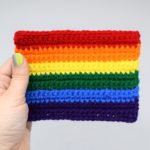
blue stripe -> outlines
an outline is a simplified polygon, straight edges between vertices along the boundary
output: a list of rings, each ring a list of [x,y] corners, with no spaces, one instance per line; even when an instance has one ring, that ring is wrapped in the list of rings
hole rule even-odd
[[[139,87],[134,88],[136,89],[126,90],[115,90],[111,89],[95,90],[79,90],[75,89],[57,90],[43,90],[27,91],[26,95],[26,99],[27,103],[31,103],[54,102],[128,102],[135,101],[139,96],[138,91],[139,93]]]

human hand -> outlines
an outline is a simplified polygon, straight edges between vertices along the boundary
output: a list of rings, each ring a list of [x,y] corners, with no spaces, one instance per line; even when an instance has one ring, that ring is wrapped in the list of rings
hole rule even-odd
[[[6,62],[0,67],[0,150],[28,150],[29,148],[30,135],[31,127],[31,122],[27,122],[28,114],[28,106],[25,100],[25,93],[27,88],[29,77],[28,65],[26,59],[21,54],[17,53],[16,54]]]

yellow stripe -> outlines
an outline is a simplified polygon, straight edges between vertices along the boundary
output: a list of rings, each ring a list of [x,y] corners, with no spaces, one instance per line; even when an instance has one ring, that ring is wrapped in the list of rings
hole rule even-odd
[[[126,73],[133,72],[136,70],[138,70],[138,60],[134,61],[127,61],[107,62],[71,62],[60,62],[42,63],[30,63],[29,66],[30,74],[36,74],[55,73],[74,73],[78,73],[80,72],[85,73],[83,72],[91,73],[89,72],[94,73],[96,72],[101,73],[121,73],[119,72]]]

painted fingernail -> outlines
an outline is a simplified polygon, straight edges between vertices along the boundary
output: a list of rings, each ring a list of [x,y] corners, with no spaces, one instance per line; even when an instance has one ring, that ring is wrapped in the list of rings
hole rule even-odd
[[[18,53],[15,53],[13,56],[13,62],[15,66],[20,65],[24,64],[23,63],[23,58],[22,54]]]

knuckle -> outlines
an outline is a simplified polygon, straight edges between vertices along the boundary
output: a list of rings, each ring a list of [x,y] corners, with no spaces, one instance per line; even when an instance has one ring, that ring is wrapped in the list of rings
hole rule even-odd
[[[18,79],[21,80],[19,79],[24,80],[28,79],[28,76],[21,74],[13,74],[12,77],[14,79]]]

